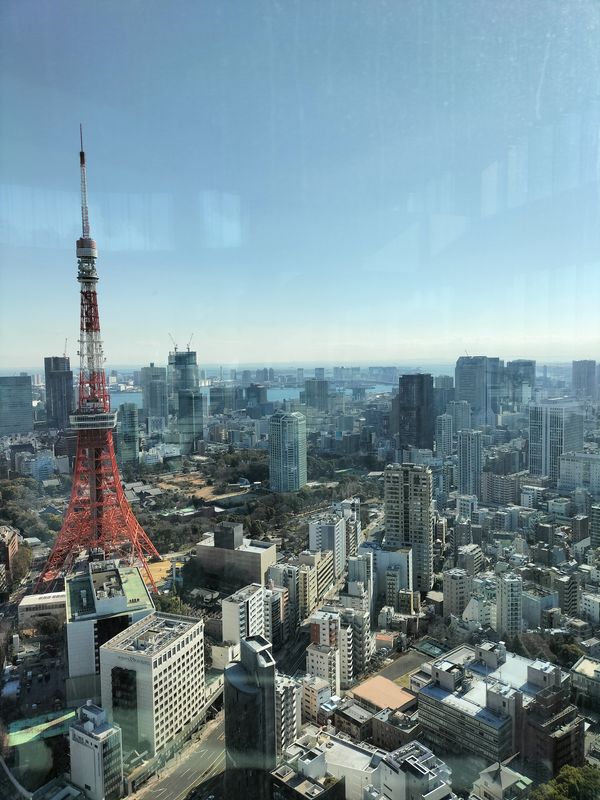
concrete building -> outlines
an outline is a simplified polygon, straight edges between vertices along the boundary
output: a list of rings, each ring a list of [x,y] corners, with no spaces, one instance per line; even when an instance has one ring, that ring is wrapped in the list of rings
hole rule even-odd
[[[412,551],[412,564],[414,589],[420,591],[429,591],[433,584],[433,521],[432,498],[432,471],[427,467],[408,463],[388,465],[384,473],[385,545],[390,548],[410,547]]]
[[[66,621],[66,592],[62,591],[41,594],[27,595],[20,601],[18,608],[18,624],[19,628],[35,627],[43,618],[52,617],[61,625]]]
[[[499,762],[495,763],[481,771],[478,778],[473,785],[469,800],[526,800],[532,787],[532,780],[507,766]]]
[[[27,375],[0,377],[0,436],[31,432],[34,428],[32,384],[31,376]]]
[[[110,721],[119,725],[122,731],[123,753],[128,754],[135,750],[141,753],[146,751],[152,756],[164,749],[179,736],[184,737],[187,731],[192,731],[205,710],[204,623],[198,619],[155,612],[135,623],[100,647],[100,665],[102,705]]]
[[[268,568],[276,563],[276,545],[268,542],[246,538],[243,534],[243,526],[238,523],[225,522],[216,527],[214,533],[207,533],[195,547],[195,557],[198,564],[207,577],[219,582],[219,585],[235,588],[241,588],[252,583],[265,583]]]
[[[179,444],[182,456],[198,451],[198,443],[203,439],[204,420],[206,413],[206,398],[199,389],[183,389],[178,392],[178,403],[177,426],[179,434]]]
[[[61,429],[69,428],[69,416],[74,412],[74,398],[73,373],[70,368],[70,359],[65,356],[56,356],[44,358],[46,401],[46,418],[49,427]]]
[[[302,699],[301,703],[302,715],[303,722],[317,722],[319,708],[331,698],[331,685],[329,680],[309,674],[301,678],[301,687]]]
[[[122,797],[123,769],[121,731],[119,727],[108,722],[106,712],[90,702],[76,711],[76,720],[69,726],[70,772],[71,783],[83,790],[88,800],[117,800]]]
[[[387,754],[381,763],[380,771],[381,797],[390,800],[455,800],[456,796],[451,788],[451,769],[429,749],[419,741],[413,741],[400,748]]]
[[[81,570],[67,576],[65,583],[67,647],[70,679],[100,673],[99,648],[116,635],[153,612],[154,606],[145,583],[137,567],[122,566],[116,561],[98,561],[83,565]]]
[[[508,361],[505,368],[505,395],[509,402],[518,405],[522,405],[527,403],[531,400],[536,383],[536,364],[535,360],[517,359],[519,360]]]
[[[572,362],[572,388],[576,397],[583,399],[595,399],[597,396],[597,379],[596,362],[593,360],[578,360]]]
[[[273,491],[284,492],[291,492],[300,490],[307,482],[306,429],[306,418],[298,412],[286,413],[278,410],[269,420],[269,474],[270,486]]]
[[[167,376],[168,386],[168,397],[169,413],[177,415],[178,413],[179,391],[194,390],[198,388],[199,380],[196,351],[187,350],[182,352],[176,349],[169,353],[168,360]]]
[[[309,550],[314,551],[326,550],[333,552],[334,566],[334,576],[336,580],[341,578],[346,567],[346,519],[333,515],[325,515],[309,521]]]
[[[449,402],[446,407],[446,413],[452,417],[452,421],[453,435],[457,435],[458,432],[462,430],[468,430],[472,428],[471,419],[471,408],[469,402],[466,400],[455,400]]]
[[[235,644],[239,644],[242,638],[254,636],[263,636],[265,632],[265,588],[260,584],[255,583],[241,589],[230,596],[222,600],[222,629],[223,641]]]
[[[373,565],[374,583],[373,592],[375,597],[386,597],[388,569],[397,570],[400,583],[400,589],[413,591],[412,547],[402,547],[395,549],[383,547],[374,541],[365,541],[359,548],[359,555],[371,555]]]
[[[144,414],[146,418],[151,418],[162,419],[165,424],[168,419],[167,370],[163,367],[156,367],[153,362],[147,367],[142,367],[140,371],[140,381],[142,390],[143,406]]]
[[[270,643],[261,635],[240,640],[240,661],[227,665],[224,675],[225,744],[226,748],[226,788],[228,797],[262,798],[267,796],[268,772],[276,767],[277,755],[276,708],[276,671]]]
[[[451,414],[445,413],[436,417],[435,424],[435,447],[436,455],[446,458],[452,454],[453,450],[453,418]]]
[[[549,589],[537,586],[532,586],[522,592],[522,615],[525,628],[534,629],[542,626],[543,616],[543,612],[548,609],[559,607],[559,596],[557,592]]]
[[[276,674],[275,683],[275,724],[277,757],[281,758],[285,751],[295,740],[299,734],[301,725],[302,703],[302,692],[300,684],[293,678],[285,675]]]
[[[117,445],[117,459],[120,467],[138,464],[139,459],[140,439],[138,411],[138,406],[133,403],[124,403],[119,406],[117,413],[117,429],[116,433]]]
[[[529,470],[532,475],[547,476],[554,485],[558,483],[560,476],[560,456],[565,453],[577,453],[583,451],[583,415],[578,404],[563,398],[558,398],[529,406]]]
[[[589,656],[582,656],[571,668],[572,683],[575,700],[580,707],[591,708],[591,709],[600,710],[600,659]]]
[[[600,453],[576,453],[570,452],[561,454],[559,458],[559,480],[558,487],[560,491],[571,492],[578,488],[588,490],[593,497],[600,497]]]
[[[513,637],[521,631],[522,625],[522,600],[523,582],[520,576],[510,571],[499,576],[497,587],[497,631],[501,637]]]
[[[9,577],[12,576],[13,561],[19,549],[19,533],[17,529],[8,525],[2,525],[0,528],[0,564],[3,564]]]
[[[406,374],[399,377],[399,392],[393,403],[393,412],[397,407],[398,419],[397,425],[399,450],[411,447],[422,448],[433,450],[434,434],[433,389],[433,377],[428,374]]]
[[[341,684],[340,648],[332,646],[311,643],[306,650],[306,670],[309,674],[327,681],[333,695],[340,695]]]
[[[476,356],[462,356],[457,359],[455,370],[455,400],[466,400],[470,405],[475,425],[495,424],[495,416],[499,411],[499,403],[502,392],[503,374],[503,363],[498,357]]]
[[[453,616],[461,617],[470,599],[472,590],[472,576],[464,569],[454,568],[443,572],[443,613],[445,618]]]
[[[314,376],[316,378],[307,378],[304,382],[304,399],[307,406],[322,412],[328,412],[329,408],[329,381],[325,380],[321,377]]]
[[[461,494],[481,497],[482,463],[482,436],[481,431],[471,430],[463,430],[458,432],[458,489]]]

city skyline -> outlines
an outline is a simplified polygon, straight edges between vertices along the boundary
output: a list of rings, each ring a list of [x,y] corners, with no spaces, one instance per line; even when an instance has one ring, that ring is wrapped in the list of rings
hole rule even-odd
[[[301,18],[291,7],[266,21],[237,1],[215,13],[183,4],[169,19],[169,38],[163,35],[160,15],[147,14],[142,22],[126,4],[102,4],[83,11],[71,2],[59,3],[53,13],[30,15],[26,3],[7,6],[0,98],[4,106],[0,227],[3,286],[15,297],[26,296],[37,312],[32,320],[17,303],[3,304],[1,336],[14,344],[0,359],[5,370],[38,362],[41,337],[51,353],[62,353],[66,337],[74,357],[77,320],[72,315],[74,260],[72,243],[77,231],[77,172],[72,158],[82,120],[89,160],[90,210],[99,250],[100,291],[106,350],[111,363],[163,363],[171,332],[183,345],[193,330],[200,363],[402,361],[432,358],[453,360],[464,351],[553,361],[596,356],[600,336],[600,321],[594,311],[600,291],[600,213],[596,146],[598,62],[586,26],[599,24],[599,10],[590,6],[565,29],[561,11],[533,1],[511,5],[495,21],[503,35],[479,45],[489,22],[484,9],[473,7],[467,35],[455,10],[420,3],[418,9],[374,3],[346,12],[342,4],[308,6]],[[128,29],[131,43],[107,62],[113,29]],[[409,31],[430,25],[433,38],[423,52],[416,50]],[[475,59],[479,69],[461,86],[463,59]],[[577,84],[559,68],[563,56],[576,62]],[[527,24],[527,36],[515,35],[519,20]],[[25,55],[23,36],[37,44]]]

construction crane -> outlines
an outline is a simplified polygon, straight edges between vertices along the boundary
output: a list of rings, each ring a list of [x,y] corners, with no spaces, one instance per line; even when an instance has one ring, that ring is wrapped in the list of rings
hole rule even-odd
[[[194,336],[194,335],[193,331],[187,343],[187,350],[189,353],[191,343]]]
[[[174,348],[174,352],[177,352],[178,350],[178,346],[173,337],[170,332],[169,334],[168,334],[173,344]]]

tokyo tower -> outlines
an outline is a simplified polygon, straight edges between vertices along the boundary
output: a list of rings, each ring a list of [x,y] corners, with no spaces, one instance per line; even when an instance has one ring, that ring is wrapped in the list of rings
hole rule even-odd
[[[80,156],[82,236],[76,243],[76,250],[80,288],[80,337],[79,342],[80,368],[78,408],[70,418],[70,427],[77,431],[77,450],[70,501],[64,521],[44,569],[36,585],[36,591],[48,591],[61,576],[67,574],[75,559],[86,550],[89,556],[126,558],[131,563],[139,562],[152,589],[156,589],[148,564],[147,558],[161,559],[158,552],[135,517],[124,494],[116,463],[113,440],[113,430],[116,424],[116,413],[110,410],[110,399],[106,384],[96,289],[98,278],[96,268],[97,250],[95,241],[91,238],[88,213],[86,164],[80,128],[81,147]]]

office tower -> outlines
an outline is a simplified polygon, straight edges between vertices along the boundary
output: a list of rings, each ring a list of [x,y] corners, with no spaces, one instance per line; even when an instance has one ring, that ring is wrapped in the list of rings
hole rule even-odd
[[[590,531],[591,546],[593,549],[600,547],[600,504],[595,504],[591,506],[589,527]]]
[[[267,389],[264,385],[258,384],[251,384],[245,389],[246,401],[246,408],[252,408],[259,407],[267,403]]]
[[[458,433],[458,489],[460,494],[481,496],[482,458],[482,435],[480,431],[470,430],[463,430]]]
[[[66,631],[69,673],[70,678],[99,674],[100,670],[99,648],[110,639],[134,623],[146,617],[154,611],[154,605],[138,567],[122,565],[117,561],[90,561],[78,571],[65,577],[66,609]]]
[[[508,361],[505,368],[505,396],[511,403],[522,404],[528,403],[532,399],[536,380],[536,360],[530,360],[520,359],[518,360]]]
[[[297,368],[296,373],[296,383],[299,385],[303,385],[305,380],[304,375],[304,369],[302,368]]]
[[[446,413],[452,417],[453,427],[453,435],[455,435],[461,430],[471,429],[471,409],[467,400],[455,401],[448,402],[446,409]]]
[[[268,773],[275,767],[277,758],[275,664],[272,652],[272,645],[261,635],[240,640],[240,661],[229,664],[224,671],[224,692],[226,771],[225,781],[227,797],[263,800],[268,796]]]
[[[203,437],[205,398],[199,389],[188,389],[178,391],[178,407],[177,424],[181,453],[186,455],[197,451],[198,443]]]
[[[384,473],[385,542],[387,547],[395,549],[406,547],[412,548],[413,581],[415,591],[429,591],[433,584],[433,522],[432,499],[432,472],[428,467],[406,463],[401,465],[397,464],[387,466]]]
[[[454,388],[454,377],[450,375],[437,375],[434,379],[434,387],[441,389],[450,389],[450,390]]]
[[[265,634],[264,606],[265,596],[265,588],[259,584],[252,584],[241,589],[222,601],[222,633],[223,641],[238,644],[243,638]]]
[[[139,454],[140,436],[139,431],[138,408],[134,403],[125,403],[120,405],[117,414],[117,450],[118,462],[121,467],[128,465],[138,464],[139,459]]]
[[[499,404],[502,388],[503,364],[498,357],[474,356],[463,356],[458,358],[455,369],[455,399],[469,401],[475,425],[494,424],[496,415],[499,411]]]
[[[453,615],[460,618],[470,599],[472,588],[472,576],[464,569],[454,568],[443,572],[443,614],[445,618]]]
[[[334,562],[334,575],[336,579],[341,578],[346,567],[346,524],[345,519],[330,514],[316,519],[309,521],[309,549],[313,551],[326,550],[333,552]]]
[[[436,417],[435,426],[435,447],[436,455],[440,456],[444,458],[451,455],[453,451],[453,420],[452,415],[445,413]]]
[[[522,623],[522,602],[523,582],[521,577],[514,573],[510,572],[501,575],[498,579],[496,599],[497,607],[497,633],[502,637],[513,637],[521,631]]]
[[[121,727],[123,752],[126,756],[136,749],[140,753],[146,751],[152,756],[169,746],[175,736],[185,728],[191,731],[205,712],[204,623],[200,619],[154,612],[117,635],[100,647],[100,665],[102,705],[110,721]]]
[[[68,571],[76,555],[83,550],[101,549],[107,555],[117,555],[140,561],[151,586],[157,590],[146,560],[151,557],[161,560],[158,552],[133,514],[126,498],[117,469],[113,442],[116,414],[110,410],[110,397],[107,388],[97,300],[96,242],[91,238],[88,214],[85,154],[81,149],[80,154],[82,226],[82,236],[77,242],[78,280],[80,285],[80,369],[78,404],[76,412],[70,419],[71,428],[77,432],[77,452],[70,502],[62,526],[45,567],[38,580],[35,591],[50,590],[62,571]]]
[[[142,391],[144,413],[146,418],[157,418],[162,419],[166,422],[168,418],[167,374],[166,367],[155,367],[154,363],[150,363],[149,367],[143,367],[140,371],[140,380]]]
[[[323,379],[313,378],[305,379],[304,386],[306,405],[323,412],[329,411],[329,382]]]
[[[273,491],[284,492],[292,492],[301,489],[307,481],[306,418],[298,412],[286,413],[278,410],[269,420],[269,474],[270,486]]]
[[[64,429],[69,427],[69,417],[74,408],[73,374],[70,368],[70,359],[66,356],[46,357],[44,361],[46,398],[46,413],[48,426],[52,428]]]
[[[579,404],[563,399],[554,399],[529,406],[529,472],[533,475],[545,475],[556,485],[560,476],[560,457],[564,452],[583,452],[583,416]]]
[[[198,388],[198,378],[197,355],[195,351],[186,350],[182,352],[176,349],[169,353],[167,374],[169,394],[168,401],[169,409],[170,413],[178,414],[179,391],[194,390]]]
[[[89,702],[77,710],[75,720],[69,728],[70,768],[70,779],[75,786],[81,789],[89,800],[117,800],[122,797],[123,766],[121,732],[119,727],[108,722],[105,710]]]
[[[280,674],[276,674],[275,683],[275,715],[276,747],[277,757],[281,758],[289,746],[291,746],[297,738],[301,727],[301,705],[302,697],[301,686],[294,678]]]
[[[572,386],[574,394],[579,398],[586,399],[595,399],[597,394],[597,385],[596,362],[593,360],[580,360],[572,362]]]
[[[323,368],[317,368],[317,366],[314,370],[314,376],[316,380],[320,380],[321,381],[325,379],[325,369]]]
[[[410,374],[399,377],[399,392],[394,407],[398,409],[398,415],[397,428],[399,436],[399,449],[411,447],[427,449],[433,449],[433,434],[434,424],[433,401],[433,377],[428,374]]]
[[[31,432],[34,428],[32,397],[32,383],[31,376],[25,375],[20,376],[0,377],[0,436]]]

